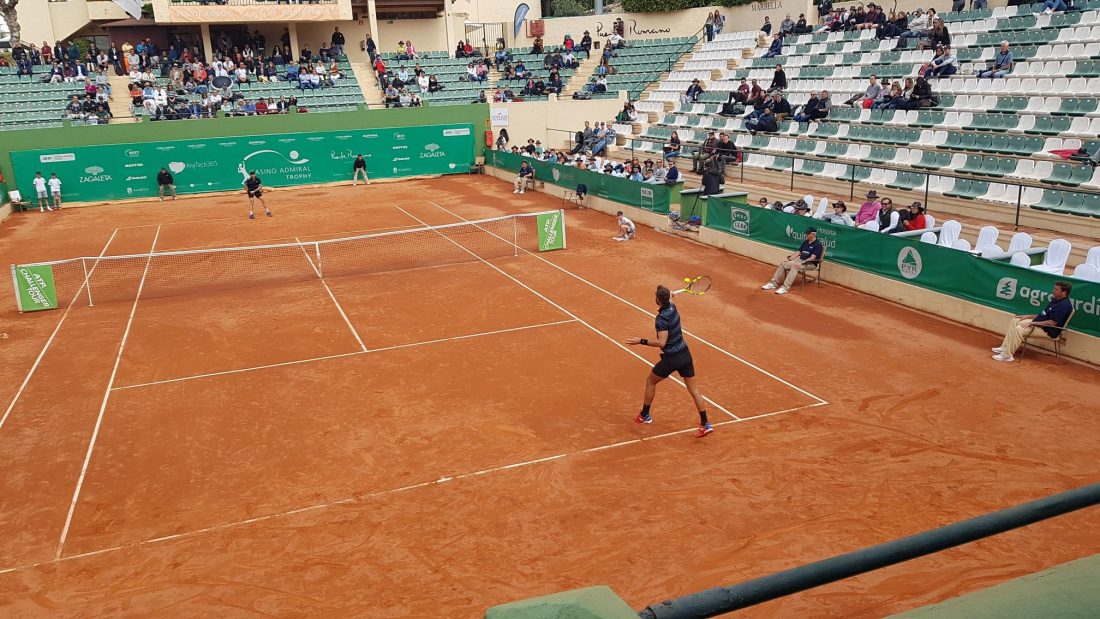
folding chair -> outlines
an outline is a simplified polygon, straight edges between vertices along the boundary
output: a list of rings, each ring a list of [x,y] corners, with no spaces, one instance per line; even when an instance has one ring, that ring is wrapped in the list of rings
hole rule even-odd
[[[1049,337],[1046,332],[1037,327],[1026,337],[1019,351],[1022,359],[1028,347],[1031,336],[1038,337],[1035,332],[1040,332],[1045,337],[1053,342],[1056,358],[1064,364],[1066,363],[1062,356],[1061,350],[1066,342],[1066,337],[1068,329],[1076,310],[1073,309],[1062,328],[1058,337],[1054,338]]]
[[[808,263],[804,263],[797,268],[800,275],[800,290],[804,289],[807,277],[807,272],[815,272],[815,283],[819,288],[821,281],[823,264],[826,257],[827,248],[823,243],[822,250],[822,255],[820,260]]]

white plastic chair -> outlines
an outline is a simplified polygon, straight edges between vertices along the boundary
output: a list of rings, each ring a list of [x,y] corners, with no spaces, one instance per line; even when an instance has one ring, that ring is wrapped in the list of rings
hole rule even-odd
[[[937,244],[937,237],[935,232],[929,231],[925,231],[920,237],[920,241],[924,243],[933,244],[933,245]]]
[[[818,207],[813,216],[814,219],[822,219],[826,213],[829,204],[828,197],[822,197],[819,202]],[[1098,259],[1100,259],[1100,254],[1098,254]],[[1100,250],[1100,247],[1096,248]]]
[[[936,220],[934,216],[926,214],[925,216],[926,224],[925,229],[930,229],[935,227]]]
[[[1030,257],[1025,252],[1017,252],[1012,254],[1010,260],[1010,264],[1020,267],[1027,268],[1031,268]]]
[[[1071,244],[1067,241],[1063,239],[1055,239],[1050,242],[1044,256],[1043,263],[1033,267],[1034,269],[1043,271],[1058,275],[1063,274],[1072,248]]]
[[[956,241],[950,246],[954,249],[968,252],[971,251],[971,246],[968,240],[962,239],[956,239]]]
[[[950,248],[955,248],[955,242],[959,239],[961,229],[961,224],[955,220],[948,220],[943,223],[939,238],[939,245]]]
[[[1027,232],[1017,232],[1012,237],[1007,252],[1014,255],[1017,252],[1022,252],[1031,248],[1032,244],[1032,237]]]
[[[994,249],[1001,252],[1000,248],[997,244],[1000,232],[996,227],[987,225],[980,229],[979,234],[972,251],[979,254],[988,249]]]
[[[1100,269],[1092,265],[1085,263],[1083,263],[1076,266],[1071,277],[1078,279],[1094,282],[1100,282]]]
[[[1086,257],[1085,264],[1088,264],[1100,270],[1100,246],[1096,246],[1089,250]]]

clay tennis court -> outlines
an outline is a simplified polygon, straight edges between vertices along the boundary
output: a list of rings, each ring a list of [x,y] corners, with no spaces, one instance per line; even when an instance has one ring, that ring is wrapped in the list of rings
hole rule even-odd
[[[6,372],[0,386],[0,612],[8,616],[287,616],[476,617],[495,604],[593,584],[608,584],[634,606],[766,574],[1096,481],[1100,436],[1100,382],[1094,369],[1035,354],[1016,364],[992,364],[987,352],[1000,338],[828,284],[781,297],[758,290],[775,267],[642,228],[637,242],[615,244],[613,218],[591,211],[567,210],[568,249],[387,271],[312,276],[308,252],[293,265],[283,256],[255,270],[256,286],[216,286],[213,274],[154,265],[115,285],[149,286],[150,294],[19,315],[9,287],[0,288],[0,340]],[[17,215],[0,227],[0,255],[7,263],[325,239],[558,209],[560,201],[537,193],[513,197],[506,183],[477,176],[269,193],[274,219],[247,220],[243,195],[205,197]],[[757,607],[743,616],[876,617],[898,612],[1091,554],[1100,544],[1100,515],[1092,509]],[[634,424],[653,350],[623,347],[621,340],[653,333],[653,287],[705,272],[715,280],[710,294],[678,301],[716,432],[701,441],[691,437],[697,417],[685,388],[668,380],[659,387],[652,426]],[[407,257],[425,251],[410,242]],[[274,269],[289,275],[265,282]]]

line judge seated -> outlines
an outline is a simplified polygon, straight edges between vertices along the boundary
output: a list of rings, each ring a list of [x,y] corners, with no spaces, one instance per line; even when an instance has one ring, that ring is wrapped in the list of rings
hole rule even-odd
[[[1036,328],[1040,328],[1053,340],[1061,337],[1063,330],[1073,311],[1072,301],[1068,298],[1073,286],[1068,282],[1059,280],[1054,285],[1049,303],[1043,311],[1036,315],[1018,315],[1012,317],[1001,346],[992,349],[994,361],[1012,362],[1014,353],[1033,333]]]
[[[822,243],[817,237],[817,231],[815,227],[808,227],[805,231],[805,237],[797,253],[793,253],[787,256],[785,260],[779,264],[772,279],[760,288],[764,290],[775,290],[775,294],[786,294],[789,290],[802,266],[815,262],[819,263],[824,253],[824,247]]]

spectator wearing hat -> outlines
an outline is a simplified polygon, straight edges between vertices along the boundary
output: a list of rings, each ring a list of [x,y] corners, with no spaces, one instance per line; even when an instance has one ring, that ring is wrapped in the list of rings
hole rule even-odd
[[[855,223],[851,216],[847,214],[847,208],[845,202],[837,200],[832,203],[833,212],[823,214],[821,218],[825,221],[838,225],[849,226],[854,226]]]
[[[681,96],[681,102],[685,105],[695,103],[704,91],[699,79],[695,78],[686,90],[684,95]]]
[[[701,173],[706,163],[715,156],[716,149],[718,142],[714,131],[710,131],[707,138],[703,141],[700,147],[694,150],[692,154],[692,173]]]
[[[919,201],[914,201],[909,207],[909,217],[905,224],[906,231],[912,231],[923,230],[927,228],[927,219],[925,216],[925,209]]]
[[[822,243],[817,237],[817,228],[808,226],[805,231],[805,237],[797,253],[790,254],[778,265],[775,273],[770,281],[762,286],[762,290],[775,290],[775,294],[786,294],[796,278],[800,268],[807,264],[820,262],[824,252],[824,247]]]
[[[855,221],[856,225],[861,225],[877,218],[882,207],[876,190],[872,190],[867,193],[866,200],[861,206],[856,216]]]
[[[588,30],[584,30],[582,38],[576,49],[584,51],[586,55],[590,53],[592,46],[592,39]]]

